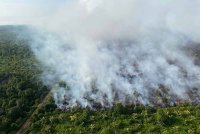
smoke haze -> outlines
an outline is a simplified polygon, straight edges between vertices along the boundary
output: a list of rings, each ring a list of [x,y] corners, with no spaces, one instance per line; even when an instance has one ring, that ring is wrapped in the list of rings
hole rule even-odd
[[[199,52],[193,51],[199,49],[200,35],[200,1],[196,0],[191,1],[187,0],[124,0],[76,0],[74,1],[64,1],[60,6],[52,6],[52,10],[44,10],[43,6],[37,8],[37,12],[33,12],[35,8],[28,8],[25,14],[20,13],[21,17],[16,19],[11,17],[10,24],[24,24],[31,25],[34,32],[32,34],[33,41],[31,44],[32,49],[37,57],[44,65],[44,71],[42,78],[45,83],[53,87],[54,98],[58,107],[71,107],[76,105],[94,107],[95,103],[105,107],[111,107],[115,102],[120,102],[124,104],[138,102],[145,104],[152,104],[151,98],[152,92],[156,89],[164,88],[168,90],[168,95],[177,97],[184,100],[188,99],[186,92],[191,89],[200,87],[200,76],[199,57],[195,56]],[[3,24],[8,20],[1,17]],[[12,13],[12,15],[17,16],[17,14]],[[66,101],[65,105],[62,103]]]

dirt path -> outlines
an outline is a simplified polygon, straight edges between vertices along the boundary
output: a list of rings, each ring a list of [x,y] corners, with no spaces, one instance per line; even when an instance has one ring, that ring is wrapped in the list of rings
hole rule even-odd
[[[16,134],[23,134],[24,130],[26,130],[32,123],[34,114],[40,109],[43,107],[50,97],[51,96],[51,92],[49,92],[42,101],[37,107],[35,110],[32,114],[20,128],[17,132]]]

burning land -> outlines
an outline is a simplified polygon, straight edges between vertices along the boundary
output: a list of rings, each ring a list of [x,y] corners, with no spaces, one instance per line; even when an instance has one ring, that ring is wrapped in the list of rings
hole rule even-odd
[[[83,96],[84,100],[89,104],[85,106],[93,110],[100,110],[107,109],[114,106],[119,103],[126,107],[134,107],[138,105],[143,105],[153,107],[172,107],[177,106],[183,104],[187,104],[196,105],[200,104],[200,92],[199,85],[195,86],[190,85],[192,86],[185,87],[184,92],[181,94],[184,96],[180,96],[171,90],[167,85],[159,84],[156,87],[158,88],[153,88],[149,87],[147,93],[143,94],[137,91],[138,90],[134,90],[133,89],[132,94],[130,94],[116,89],[118,88],[113,85],[111,87],[112,101],[109,102],[109,98],[108,98],[107,94],[100,93],[102,96],[102,100],[98,101],[94,96],[98,95],[101,90],[100,90],[96,87],[95,82],[91,82],[91,89],[84,93]],[[63,93],[59,95],[57,94],[56,93],[54,97],[58,97],[63,99],[58,100],[57,105],[58,103],[58,107],[65,111],[66,110],[67,111],[71,109],[71,107],[82,107],[81,103],[77,100],[74,101],[72,96],[69,95],[70,89],[66,82],[62,81],[55,85],[52,92],[56,92],[56,90],[61,89],[63,90]],[[193,48],[188,48],[184,50],[188,53],[188,55],[193,57],[195,66],[199,66],[200,58],[200,47],[197,46],[199,45],[193,45]],[[122,68],[121,70],[121,74],[117,74],[121,77],[125,79],[130,83],[142,75],[138,70],[137,68],[137,72],[132,74],[124,73],[123,72]],[[193,76],[188,75],[187,71],[183,69],[182,69],[180,74],[183,78],[184,79],[189,79],[195,81],[199,84],[199,81],[200,73]],[[168,61],[170,65],[175,65],[177,61]],[[136,68],[137,64],[134,64],[132,69]]]

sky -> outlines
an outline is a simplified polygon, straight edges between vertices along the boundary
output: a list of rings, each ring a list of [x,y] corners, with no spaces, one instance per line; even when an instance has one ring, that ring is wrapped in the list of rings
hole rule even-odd
[[[27,23],[32,20],[32,19],[37,18],[39,19],[45,17],[43,16],[47,16],[52,13],[56,10],[66,2],[70,0],[1,0],[0,3],[0,25],[11,24],[15,23],[13,24]]]

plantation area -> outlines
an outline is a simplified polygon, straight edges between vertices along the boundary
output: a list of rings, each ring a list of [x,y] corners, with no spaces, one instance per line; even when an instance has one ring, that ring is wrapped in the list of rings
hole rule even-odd
[[[52,97],[48,98],[47,102],[38,110],[38,106],[49,92],[48,87],[44,86],[40,79],[41,70],[39,69],[40,63],[36,60],[34,55],[27,44],[29,43],[28,39],[21,39],[18,32],[26,29],[23,27],[14,27],[7,26],[3,27],[0,27],[0,134],[15,133],[19,130],[23,123],[32,115],[33,116],[31,124],[24,133],[39,134],[39,133],[46,134],[54,133],[63,134],[96,133],[103,134],[136,133],[167,133],[171,134],[176,133],[178,134],[183,133],[200,133],[200,106],[196,104],[192,105],[186,104],[179,104],[174,107],[152,107],[140,105],[124,107],[120,104],[116,104],[113,108],[109,109],[93,111],[87,108],[83,109],[77,107],[67,111],[63,111],[57,108]]]
[[[75,108],[68,112],[64,112],[57,109],[52,108],[53,99],[51,99],[42,110],[38,111],[38,112],[34,117],[34,121],[30,128],[25,132],[34,134],[37,133],[57,133],[61,134],[66,133],[66,134],[70,133],[74,134],[81,133],[96,133],[103,134],[136,133],[164,133],[168,134],[175,133],[179,134],[182,133],[200,133],[200,106],[193,106],[181,105],[176,107],[164,108],[159,108],[145,107],[141,105],[129,107],[124,107],[120,104],[118,104],[111,109],[106,110],[102,111],[93,111],[86,109]]]

